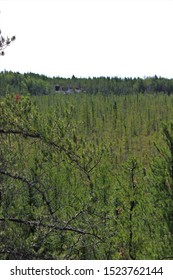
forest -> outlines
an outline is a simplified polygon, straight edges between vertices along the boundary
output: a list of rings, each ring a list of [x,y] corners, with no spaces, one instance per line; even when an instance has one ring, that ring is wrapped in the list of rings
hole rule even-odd
[[[0,260],[37,260],[41,259],[50,260],[57,259],[64,260],[138,260],[149,259],[154,260],[173,259],[173,79],[167,79],[159,77],[133,78],[104,77],[96,78],[78,78],[74,76],[70,78],[50,77],[32,73],[23,74],[5,71],[0,73]],[[65,94],[65,92],[56,90],[57,85],[68,88],[81,89],[80,93]]]

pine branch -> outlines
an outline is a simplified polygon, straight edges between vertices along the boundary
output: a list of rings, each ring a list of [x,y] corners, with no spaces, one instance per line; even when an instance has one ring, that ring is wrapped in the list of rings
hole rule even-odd
[[[35,138],[40,138],[41,140],[41,135],[38,133],[31,133],[27,131],[26,132],[24,131],[10,129],[8,130],[0,129],[0,134],[11,134],[20,135],[26,138],[26,137]]]
[[[80,234],[85,235],[89,235],[101,240],[101,237],[97,235],[90,232],[85,231],[80,229],[78,229],[68,226],[58,226],[54,224],[45,224],[39,221],[30,221],[21,219],[13,218],[0,218],[0,222],[4,222],[8,221],[16,223],[23,224],[30,226],[42,227],[45,228],[60,231],[71,231]]]
[[[75,164],[77,168],[85,174],[88,180],[90,188],[92,189],[93,188],[93,184],[89,173],[95,168],[100,161],[100,158],[98,161],[90,170],[88,170],[83,166],[81,165],[79,156],[78,156],[72,151],[67,148],[63,145],[59,145],[53,141],[51,141],[47,140],[44,136],[37,132],[38,133],[32,133],[27,131],[23,131],[10,129],[6,130],[2,129],[0,129],[0,134],[9,134],[20,135],[25,138],[34,138],[42,140],[45,143],[49,146],[51,146],[58,150],[59,152],[63,151],[70,161]]]
[[[29,181],[29,180],[16,174],[13,174],[9,172],[5,171],[2,169],[0,169],[0,174],[1,174],[8,177],[12,178],[12,179],[21,181],[22,183],[26,183],[29,187],[33,187],[34,188],[41,194],[43,201],[45,201],[46,204],[51,215],[55,214],[54,213],[51,207],[50,202],[51,201],[48,201],[46,197],[44,192],[40,190],[40,188],[36,186],[36,182]]]

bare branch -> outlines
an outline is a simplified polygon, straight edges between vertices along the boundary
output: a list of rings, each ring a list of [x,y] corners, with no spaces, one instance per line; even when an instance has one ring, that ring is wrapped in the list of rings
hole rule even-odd
[[[6,49],[11,43],[12,42],[17,38],[14,36],[10,37],[12,38],[7,37],[6,39],[1,35],[0,38],[0,55],[3,55],[1,56],[5,55],[4,49]],[[0,33],[1,34],[1,30]]]

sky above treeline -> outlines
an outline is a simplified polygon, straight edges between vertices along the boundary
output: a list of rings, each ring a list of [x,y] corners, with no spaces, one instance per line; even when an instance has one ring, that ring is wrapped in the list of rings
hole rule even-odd
[[[23,73],[31,72],[45,75],[51,77],[72,77],[72,75],[79,77],[98,77],[103,76],[116,77],[146,77],[155,75],[167,78],[173,78],[173,0],[0,0],[0,28],[4,37],[16,35],[16,41],[12,43],[10,47],[6,48],[4,57],[0,57],[0,72],[5,70]]]

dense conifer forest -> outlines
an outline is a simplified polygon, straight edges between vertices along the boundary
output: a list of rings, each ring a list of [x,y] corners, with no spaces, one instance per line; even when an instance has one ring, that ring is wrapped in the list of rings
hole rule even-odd
[[[133,259],[173,259],[173,80],[159,77],[133,78],[104,77],[96,78],[66,78],[56,77],[52,78],[32,73],[21,74],[6,71],[0,73],[0,259],[12,260],[35,259],[60,259],[81,260],[86,259],[101,260],[117,259],[122,260]]]

